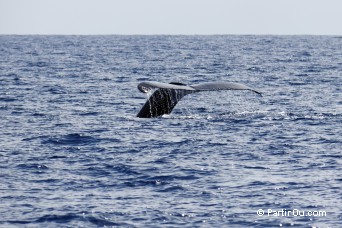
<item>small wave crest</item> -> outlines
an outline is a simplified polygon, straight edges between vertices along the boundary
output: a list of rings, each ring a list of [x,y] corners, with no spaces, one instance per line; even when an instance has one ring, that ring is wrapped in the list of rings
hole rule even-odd
[[[91,136],[87,136],[79,133],[73,133],[62,136],[50,138],[42,142],[45,144],[64,145],[83,145],[91,143],[95,143],[100,141],[100,139]]]

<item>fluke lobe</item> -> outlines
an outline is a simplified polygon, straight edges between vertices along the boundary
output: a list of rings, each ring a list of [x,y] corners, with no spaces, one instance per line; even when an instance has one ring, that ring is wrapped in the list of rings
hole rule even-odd
[[[161,116],[165,114],[170,114],[178,102],[180,100],[186,95],[193,93],[204,91],[232,90],[249,90],[261,95],[260,92],[245,85],[239,83],[227,82],[212,82],[204,83],[188,86],[182,83],[175,82],[167,83],[155,82],[151,81],[149,82],[143,82],[139,83],[138,88],[141,92],[146,93],[150,92],[153,89],[157,89],[148,99],[140,111],[137,115],[137,117],[142,118],[149,118]]]

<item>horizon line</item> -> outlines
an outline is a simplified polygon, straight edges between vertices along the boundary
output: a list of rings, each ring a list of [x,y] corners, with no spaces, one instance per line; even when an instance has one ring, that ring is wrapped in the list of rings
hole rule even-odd
[[[239,34],[233,33],[232,34],[224,33],[203,34],[199,33],[190,34],[172,33],[169,34],[165,33],[145,33],[147,34],[139,33],[88,33],[90,34],[84,33],[74,33],[76,34],[68,33],[0,33],[0,36],[342,36],[342,34],[305,34],[307,33],[299,34],[280,34],[266,33],[262,34],[262,33],[258,34],[244,33]]]

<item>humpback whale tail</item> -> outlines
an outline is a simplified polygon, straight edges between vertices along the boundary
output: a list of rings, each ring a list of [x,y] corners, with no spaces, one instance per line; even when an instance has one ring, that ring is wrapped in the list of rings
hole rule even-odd
[[[190,86],[181,83],[173,82],[169,83],[151,82],[143,82],[138,85],[138,88],[141,92],[146,93],[150,92],[153,89],[158,88],[148,99],[140,111],[137,115],[137,117],[142,118],[148,118],[157,117],[166,114],[170,114],[178,102],[180,100],[186,95],[193,93],[204,91],[231,90],[248,90],[252,91],[261,95],[258,91],[247,86],[239,83],[225,82],[215,82],[203,83]]]

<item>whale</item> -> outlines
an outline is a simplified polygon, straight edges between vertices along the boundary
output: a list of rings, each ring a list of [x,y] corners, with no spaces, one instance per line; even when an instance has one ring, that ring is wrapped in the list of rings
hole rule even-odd
[[[149,81],[138,83],[138,88],[140,92],[145,93],[152,93],[137,115],[137,117],[142,118],[152,118],[159,117],[166,114],[170,114],[178,102],[185,96],[189,94],[206,91],[234,90],[248,90],[261,95],[259,91],[250,87],[240,83],[220,81],[216,82],[209,82],[192,85],[187,85],[182,83],[176,82],[165,83],[161,82]],[[151,92],[156,89],[153,93]]]

